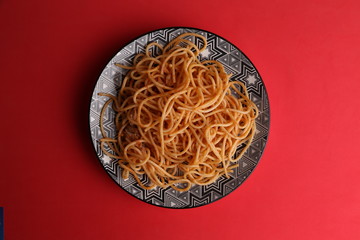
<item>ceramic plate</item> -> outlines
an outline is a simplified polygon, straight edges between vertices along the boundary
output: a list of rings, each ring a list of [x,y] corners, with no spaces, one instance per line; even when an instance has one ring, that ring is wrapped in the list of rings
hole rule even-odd
[[[111,178],[123,189],[133,196],[147,203],[162,207],[173,208],[189,208],[202,206],[211,203],[224,197],[239,187],[249,176],[257,165],[263,153],[267,140],[269,131],[270,117],[268,97],[264,84],[260,75],[253,64],[244,54],[244,53],[231,43],[218,35],[200,29],[190,28],[175,27],[153,31],[145,34],[132,41],[120,50],[110,61],[106,66],[99,78],[94,89],[90,105],[90,130],[93,144],[97,155],[102,165]],[[126,180],[121,177],[122,170],[118,165],[116,161],[103,154],[100,148],[99,141],[101,137],[99,122],[99,118],[102,107],[108,98],[99,96],[98,93],[105,93],[116,94],[127,71],[113,65],[116,63],[122,63],[131,65],[133,57],[138,53],[144,51],[146,45],[151,42],[155,41],[164,45],[179,35],[186,32],[192,32],[200,34],[206,37],[208,42],[208,47],[200,54],[200,60],[210,59],[219,61],[223,64],[227,72],[233,74],[232,80],[242,81],[246,85],[251,99],[257,106],[260,112],[259,116],[256,120],[256,133],[251,145],[244,155],[239,161],[239,165],[230,178],[222,177],[218,179],[215,183],[205,186],[194,185],[189,191],[183,192],[178,192],[171,188],[163,189],[158,187],[151,190],[143,190],[132,177]],[[104,122],[104,126],[105,130],[109,136],[115,136],[114,115],[112,108],[108,108],[105,115]],[[143,176],[142,181],[148,181]]]

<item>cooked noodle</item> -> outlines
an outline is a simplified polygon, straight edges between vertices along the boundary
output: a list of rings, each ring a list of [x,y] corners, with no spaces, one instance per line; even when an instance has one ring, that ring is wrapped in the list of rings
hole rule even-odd
[[[133,61],[133,66],[115,65],[129,70],[123,81],[117,96],[102,93],[98,95],[110,97],[101,111],[100,126],[103,137],[100,141],[102,151],[111,158],[117,159],[119,166],[123,169],[122,177],[127,179],[131,173],[140,186],[145,189],[149,189],[159,186],[163,188],[171,187],[179,191],[188,191],[193,184],[200,185],[207,185],[214,182],[223,175],[227,177],[238,165],[237,163],[249,146],[255,133],[255,119],[258,115],[257,107],[249,98],[245,85],[239,81],[230,81],[231,75],[226,73],[221,63],[211,60],[201,62],[198,57],[207,46],[206,38],[200,35],[192,33],[185,33],[174,39],[164,47],[154,42],[146,46],[145,53],[137,54]],[[113,138],[107,136],[103,126],[103,117],[110,103],[116,114],[115,121],[117,136]],[[202,43],[200,48],[190,40],[184,38],[189,36],[193,36]],[[140,180],[139,176],[144,174],[148,175],[149,183],[144,183]],[[239,145],[243,147],[237,152]],[[154,52],[161,52],[155,56]]]

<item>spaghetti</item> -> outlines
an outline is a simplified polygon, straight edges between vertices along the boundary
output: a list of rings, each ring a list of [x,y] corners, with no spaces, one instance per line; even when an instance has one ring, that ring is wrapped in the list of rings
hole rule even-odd
[[[133,66],[115,65],[129,70],[123,81],[117,96],[104,93],[98,94],[109,98],[102,110],[100,120],[100,127],[103,137],[100,141],[100,145],[103,152],[110,157],[117,160],[119,165],[122,169],[122,177],[127,179],[131,173],[140,186],[145,189],[150,189],[158,186],[164,188],[171,187],[179,191],[188,191],[193,184],[202,185],[208,185],[214,182],[223,175],[228,176],[238,166],[237,162],[242,156],[249,146],[255,133],[255,119],[258,115],[258,110],[255,104],[250,100],[245,85],[238,81],[230,81],[231,75],[227,74],[221,63],[212,60],[204,61],[199,61],[199,55],[207,46],[206,38],[200,35],[192,33],[186,33],[179,36],[164,46],[154,42],[147,45],[145,52],[137,54],[133,61]],[[115,121],[117,136],[113,138],[107,136],[103,126],[104,113],[111,103],[116,114]],[[203,43],[201,48],[187,38],[192,37]],[[143,183],[138,176],[147,175],[148,183]],[[244,147],[237,150],[240,145]]]

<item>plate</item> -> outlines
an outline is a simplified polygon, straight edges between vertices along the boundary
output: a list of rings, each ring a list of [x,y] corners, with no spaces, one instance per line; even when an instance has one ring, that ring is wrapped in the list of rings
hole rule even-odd
[[[221,37],[213,33],[195,28],[173,27],[153,31],[145,34],[132,41],[124,47],[111,59],[102,72],[96,84],[91,98],[89,119],[91,136],[95,151],[100,162],[108,174],[120,187],[133,196],[147,203],[158,206],[169,208],[190,208],[202,206],[218,200],[228,195],[240,186],[249,176],[258,164],[264,150],[268,137],[270,121],[270,113],[268,97],[265,86],[259,73],[247,56],[233,44]],[[127,71],[114,65],[114,63],[119,63],[131,65],[133,57],[138,53],[144,50],[147,44],[154,41],[164,45],[179,35],[186,32],[192,32],[200,34],[206,37],[208,42],[208,47],[200,54],[200,60],[210,59],[220,61],[224,66],[226,71],[233,74],[232,78],[243,82],[247,87],[251,100],[257,105],[260,114],[256,120],[256,134],[249,148],[239,161],[239,165],[230,178],[222,177],[212,184],[205,186],[194,185],[189,191],[183,192],[179,192],[171,188],[163,189],[158,187],[150,190],[146,190],[140,187],[131,175],[128,179],[122,179],[121,174],[122,170],[114,159],[112,159],[105,155],[100,148],[99,140],[102,136],[100,132],[99,119],[101,110],[104,104],[109,99],[106,97],[98,96],[98,93],[109,93],[115,96]],[[113,120],[115,115],[113,109],[108,107],[104,119],[104,126],[105,130],[109,136],[116,136],[115,127]],[[142,181],[146,181],[146,177],[141,177]]]

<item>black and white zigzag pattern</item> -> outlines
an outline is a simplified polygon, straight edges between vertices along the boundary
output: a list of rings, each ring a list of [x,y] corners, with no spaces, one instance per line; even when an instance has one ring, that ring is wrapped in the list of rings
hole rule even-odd
[[[168,28],[155,31],[144,35],[127,45],[109,62],[99,78],[93,93],[90,108],[90,129],[93,143],[99,159],[107,172],[121,187],[132,195],[148,203],[159,206],[173,208],[188,208],[201,206],[215,201],[227,195],[241,185],[254,169],[258,163],[265,147],[267,140],[269,130],[270,118],[268,97],[262,80],[259,74],[248,58],[237,48],[229,42],[222,38],[214,34],[202,30],[190,28]],[[121,169],[114,160],[104,155],[99,146],[99,139],[102,137],[100,132],[99,121],[100,111],[108,98],[96,95],[100,92],[115,94],[121,85],[122,79],[126,71],[115,66],[114,63],[131,64],[131,61],[136,54],[143,51],[148,43],[155,41],[164,45],[179,35],[186,32],[194,32],[202,35],[206,37],[208,41],[208,47],[200,56],[201,60],[208,59],[213,59],[219,61],[224,65],[227,72],[233,74],[233,80],[242,81],[248,89],[251,98],[256,104],[260,111],[260,115],[256,120],[256,125],[257,129],[255,137],[250,147],[245,154],[239,161],[239,166],[229,179],[222,177],[214,183],[207,186],[193,186],[188,192],[178,192],[171,188],[165,189],[157,188],[150,190],[143,190],[132,177],[126,180],[121,178]],[[110,107],[106,112],[104,124],[104,129],[109,136],[115,136],[113,120],[115,114]],[[147,178],[144,176],[141,181],[146,182]],[[203,44],[199,41],[197,44]]]

